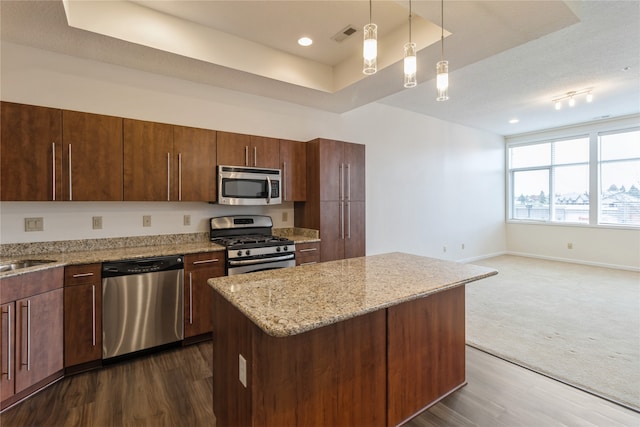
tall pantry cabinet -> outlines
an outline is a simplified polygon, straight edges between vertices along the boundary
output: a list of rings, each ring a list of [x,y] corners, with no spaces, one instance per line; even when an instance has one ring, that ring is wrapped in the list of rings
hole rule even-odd
[[[295,204],[295,226],[320,230],[321,247],[320,260],[325,261],[356,257],[365,255],[365,237],[366,233],[365,218],[365,145],[325,139],[316,139],[307,143],[307,202]]]

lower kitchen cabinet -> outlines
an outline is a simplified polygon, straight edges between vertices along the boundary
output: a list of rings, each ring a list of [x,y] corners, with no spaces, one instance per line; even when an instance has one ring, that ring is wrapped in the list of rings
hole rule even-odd
[[[320,242],[309,242],[305,243],[296,243],[296,266],[304,265],[313,264],[320,262]]]
[[[3,409],[34,392],[63,375],[63,267],[36,272],[29,273],[0,280],[0,300],[2,311],[0,326],[2,344],[0,358],[2,362],[1,399],[0,408]]]
[[[185,339],[200,336],[204,334],[210,334],[212,330],[212,290],[207,283],[208,278],[224,276],[225,272],[224,266],[225,262],[225,256],[223,251],[211,252],[186,255],[184,261],[185,267],[184,318],[184,333]]]
[[[96,366],[100,366],[102,357],[102,309],[101,264],[73,265],[65,268],[64,293],[64,365],[67,373],[79,372]]]

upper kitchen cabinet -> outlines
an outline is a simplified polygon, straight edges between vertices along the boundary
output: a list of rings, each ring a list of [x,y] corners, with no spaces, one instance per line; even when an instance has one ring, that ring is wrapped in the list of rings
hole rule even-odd
[[[62,181],[61,177],[62,161],[62,113],[60,109],[26,105],[6,102],[1,102],[0,159],[0,201],[49,201],[62,199]]]
[[[279,141],[278,139],[226,132],[217,132],[217,163],[221,165],[246,166],[255,167],[274,168],[279,168]]]
[[[172,168],[177,167],[173,164],[173,125],[128,119],[123,119],[124,133],[124,201],[171,201],[171,184]]]
[[[280,168],[282,172],[282,201],[306,201],[306,184],[307,165],[306,154],[306,143],[288,140],[280,140],[280,152],[279,156],[280,162]]]
[[[123,201],[123,118],[64,110],[62,114],[63,132],[62,166],[63,186],[62,191],[64,200],[87,201]]]
[[[307,192],[306,203],[295,203],[295,226],[319,230],[321,242],[320,259],[324,261],[361,256],[365,256],[365,237],[366,233],[365,210],[365,145],[322,139],[317,139],[307,143]]]
[[[216,201],[216,131],[210,130],[179,126],[173,126],[173,155],[174,161],[177,166],[173,168],[176,175],[173,181],[173,193],[172,200],[185,201]]]

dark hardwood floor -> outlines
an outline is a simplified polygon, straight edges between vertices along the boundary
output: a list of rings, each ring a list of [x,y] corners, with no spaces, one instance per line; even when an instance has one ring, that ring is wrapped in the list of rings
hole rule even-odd
[[[211,368],[212,342],[206,342],[184,348],[170,349],[154,355],[115,364],[99,370],[66,378],[56,383],[29,399],[0,414],[1,426],[214,426],[216,421],[211,409],[212,395]],[[411,427],[439,426],[601,426],[640,426],[640,414],[512,364],[467,346],[467,385],[406,424]]]

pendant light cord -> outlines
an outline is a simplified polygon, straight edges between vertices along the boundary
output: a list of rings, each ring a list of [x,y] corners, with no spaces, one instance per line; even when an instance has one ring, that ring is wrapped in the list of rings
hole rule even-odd
[[[370,18],[369,22],[371,25],[372,19],[372,0],[369,1],[370,5]]]
[[[441,60],[445,59],[444,58],[444,30],[443,26],[444,14],[443,8],[444,10],[443,4],[444,0],[441,0]]]
[[[412,41],[411,39],[412,27],[412,6],[411,0],[409,0],[409,9],[410,13],[409,14],[409,43],[413,42]]]

